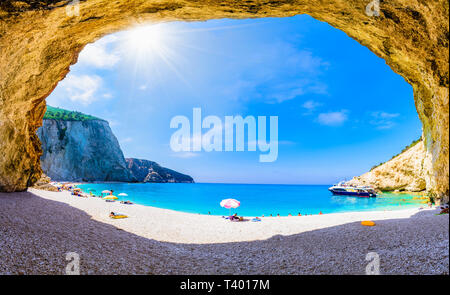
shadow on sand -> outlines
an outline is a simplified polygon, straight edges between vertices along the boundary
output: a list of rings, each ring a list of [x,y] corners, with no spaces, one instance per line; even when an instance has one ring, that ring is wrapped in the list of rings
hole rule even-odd
[[[88,214],[65,203],[48,200],[27,192],[10,194],[0,193],[0,274],[65,274],[66,252],[77,252],[81,257],[81,274],[364,274],[368,263],[365,259],[368,252],[376,252],[380,258],[380,270],[382,274],[448,274],[449,266],[449,215],[436,215],[436,211],[420,211],[410,218],[402,219],[380,220],[375,227],[364,227],[357,222],[286,236],[277,235],[265,240],[259,241],[207,244],[186,244],[162,242],[142,237],[92,219]]]

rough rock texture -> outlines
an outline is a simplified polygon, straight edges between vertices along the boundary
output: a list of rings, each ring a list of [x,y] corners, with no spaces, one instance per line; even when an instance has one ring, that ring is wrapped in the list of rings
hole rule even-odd
[[[42,147],[43,153],[41,159],[42,170],[53,180],[76,181],[119,181],[128,182],[134,179],[127,170],[124,156],[118,142],[111,129],[107,121],[101,120],[75,121],[53,120],[44,119],[42,127],[38,129],[38,135],[42,143]]]
[[[425,190],[426,188],[425,174],[426,170],[425,163],[425,153],[426,153],[423,141],[420,142],[394,158],[366,173],[347,182],[348,184],[359,185],[370,185],[382,191],[391,191],[395,190],[416,192]]]
[[[157,163],[152,161],[130,158],[126,159],[128,169],[131,174],[138,182],[142,182],[173,183],[180,183],[178,182],[187,183],[192,183],[194,182],[193,178],[189,176],[161,166]]]
[[[58,191],[57,187],[54,186],[50,184],[51,180],[50,177],[49,177],[44,174],[43,173],[41,177],[33,186],[33,188],[41,190],[53,191],[57,192]]]
[[[449,95],[449,47],[449,4],[447,0],[426,1],[422,0],[398,0],[380,1],[379,16],[369,16],[366,12],[366,6],[371,1],[351,0],[295,0],[291,1],[281,0],[147,0],[90,0],[80,1],[79,14],[67,13],[66,6],[70,1],[17,1],[8,0],[0,2],[0,190],[9,191],[23,190],[38,179],[41,172],[39,164],[40,144],[35,132],[42,123],[42,118],[45,111],[45,99],[59,82],[68,73],[70,65],[75,63],[82,48],[102,36],[140,23],[149,22],[184,20],[189,21],[222,18],[285,17],[306,13],[343,31],[386,61],[392,69],[413,86],[416,108],[423,125],[426,154],[425,160],[431,168],[427,173],[427,185],[448,201],[449,187],[449,135],[448,131],[449,117],[448,101]],[[368,81],[368,88],[377,87]]]

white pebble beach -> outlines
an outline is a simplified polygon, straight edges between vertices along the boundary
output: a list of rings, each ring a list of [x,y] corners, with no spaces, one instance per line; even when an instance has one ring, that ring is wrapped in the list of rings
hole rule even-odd
[[[86,198],[72,196],[68,191],[54,192],[30,189],[26,193],[0,193],[1,206],[0,211],[0,274],[64,274],[66,252],[76,252],[81,256],[81,274],[364,274],[367,263],[366,254],[374,251],[380,256],[380,273],[385,274],[449,274],[449,215],[437,215],[438,209],[410,209],[387,211],[353,212],[303,216],[275,217],[263,217],[261,222],[231,222],[219,216],[194,214],[134,204],[108,203],[99,198],[90,197]],[[124,219],[112,219],[108,216],[111,211],[124,213],[130,217]],[[370,220],[376,223],[374,227],[361,226],[362,220]]]

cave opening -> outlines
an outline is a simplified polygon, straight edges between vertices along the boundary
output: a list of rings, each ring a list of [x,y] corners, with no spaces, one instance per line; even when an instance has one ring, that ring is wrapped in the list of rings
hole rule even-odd
[[[340,31],[307,15],[301,15],[289,18],[279,18],[234,20],[224,19],[198,23],[175,22],[143,25],[106,36],[84,48],[72,70],[47,99],[48,110],[38,134],[43,144],[42,168],[45,173],[56,180],[85,181],[189,182],[189,176],[198,183],[225,183],[303,185],[328,185],[360,175],[388,160],[421,136],[421,125],[414,106],[411,86],[387,66],[384,61]],[[202,126],[200,134],[195,134],[193,124],[189,133],[190,149],[174,150],[170,143],[175,130],[170,124],[174,117],[185,116],[188,120],[195,121],[195,110],[199,110],[203,117],[240,116],[244,118],[274,117],[278,117],[277,157],[269,163],[258,162],[258,154],[248,148],[253,144],[259,148],[258,140],[250,134],[248,124],[244,129],[244,149],[193,150],[199,136],[215,129]],[[66,122],[59,127],[57,121],[82,121],[85,127],[97,119],[106,121],[88,132],[88,136],[100,128],[108,133],[106,141],[83,137],[66,137],[61,145],[61,134],[67,132]],[[181,179],[163,177],[165,166],[174,170]],[[135,167],[134,180],[123,171],[124,166]],[[425,181],[415,184],[414,190],[425,190]],[[52,140],[51,132],[59,134],[58,144]],[[220,142],[226,145],[225,133],[220,132]],[[152,173],[135,168],[148,165]],[[69,126],[79,136],[78,126]],[[122,152],[126,162],[116,159]],[[389,190],[405,188],[400,185]],[[225,130],[225,119],[220,127]]]
[[[448,202],[449,191],[448,74],[449,40],[448,1],[362,1],[358,0],[338,1],[195,1],[149,0],[21,1],[7,0],[0,3],[0,193],[4,232],[7,236],[2,263],[7,273],[61,274],[68,260],[76,275],[76,261],[82,261],[81,273],[210,274],[318,274],[361,273],[363,266],[379,260],[366,249],[374,249],[381,255],[382,274],[440,274],[448,272],[448,260],[435,254],[449,251],[442,242],[448,232],[448,218],[434,209],[391,210],[405,204],[399,197],[386,212],[371,212],[380,198],[360,202],[353,198],[330,196],[326,184],[364,173],[401,151],[422,132],[423,141],[407,150],[414,151],[419,147],[424,158],[409,154],[395,167],[407,170],[418,163],[424,168],[428,196],[434,196],[437,204]],[[263,150],[249,151],[248,135],[244,151],[222,152],[198,151],[198,140],[192,141],[192,150],[179,152],[169,148],[171,135],[180,129],[169,127],[174,114],[194,129],[196,108],[201,109],[201,121],[208,116],[216,116],[206,122],[225,122],[228,115],[258,118],[264,116],[267,125],[271,115],[278,117],[278,150],[276,162],[258,162]],[[83,191],[97,196],[104,191],[147,207],[103,201],[95,198],[76,198],[69,192],[47,192],[48,184],[40,182],[42,144],[46,153],[57,154],[68,144],[80,157],[72,157],[80,168],[85,165],[83,156],[106,179],[116,179],[124,169],[119,165],[112,169],[110,163],[119,156],[136,157],[134,175],[153,181],[176,172],[193,179],[199,183],[167,183],[91,182],[98,174],[84,175]],[[181,46],[165,48],[177,40],[152,32],[152,37],[165,43],[152,44],[138,34],[129,37],[138,48],[150,47],[152,52],[122,48],[124,55],[111,51],[117,43],[113,39],[136,25],[166,22],[183,26],[186,36],[198,34],[197,21],[207,21],[203,31],[225,35],[264,27],[263,22],[272,20],[289,21],[304,17],[313,23],[314,31],[305,25],[298,28],[302,35],[271,26],[263,32],[244,35],[239,41],[230,37],[227,47],[217,38],[205,43],[198,38]],[[335,43],[328,35],[316,35],[325,46],[316,47],[308,36],[319,27],[330,28],[325,22],[337,30]],[[39,139],[42,124],[52,132],[60,146]],[[241,206],[230,210],[220,207],[224,198],[237,198]],[[216,214],[245,216],[246,223],[231,223]],[[361,231],[379,231],[385,237],[380,245],[379,235],[370,235],[361,242]],[[298,65],[301,60],[315,61],[308,66],[317,69],[313,74]],[[96,157],[85,151],[89,143],[99,144]],[[264,184],[235,184],[213,183],[218,177],[229,183],[260,181]],[[368,209],[356,214],[332,214],[338,210]],[[229,21],[226,29],[215,30],[212,22]],[[47,115],[61,122],[49,124],[43,118],[48,100]],[[407,119],[419,115],[420,123],[408,127]],[[110,211],[122,213],[131,218],[116,220]],[[261,18],[261,23],[242,26],[249,19]],[[375,221],[376,227],[367,228],[360,220]],[[209,66],[196,62],[199,55],[210,61]],[[31,240],[24,237],[24,226],[33,233]],[[236,46],[249,48],[248,54],[234,50]],[[271,216],[298,215],[303,217],[265,218]],[[166,63],[158,53],[167,49]],[[278,46],[270,51],[267,45],[277,42]],[[315,185],[287,183],[312,183],[311,179],[318,180]],[[274,72],[272,79],[259,80]],[[92,134],[93,140],[86,140],[86,134]],[[383,257],[389,251],[389,264]],[[184,57],[173,63],[174,56]]]
[[[234,1],[219,4],[191,3],[163,3],[123,1],[95,3],[90,0],[77,3],[62,3],[56,6],[46,3],[29,6],[17,3],[0,6],[2,59],[0,64],[1,80],[0,132],[5,135],[0,143],[0,148],[5,154],[0,166],[0,190],[11,192],[24,190],[38,180],[41,174],[39,159],[41,152],[36,130],[41,124],[45,109],[45,99],[68,73],[70,65],[76,63],[78,55],[85,45],[101,37],[130,27],[138,23],[173,21],[200,21],[225,18],[238,19],[248,18],[287,17],[302,14],[307,14],[344,32],[380,57],[412,86],[416,108],[423,127],[423,143],[426,154],[424,164],[427,186],[438,199],[448,200],[448,4],[445,0],[428,3],[383,3],[370,9],[358,1],[349,1],[338,5],[333,1],[322,3],[287,3],[275,1],[269,5],[255,5],[250,0],[244,4]]]

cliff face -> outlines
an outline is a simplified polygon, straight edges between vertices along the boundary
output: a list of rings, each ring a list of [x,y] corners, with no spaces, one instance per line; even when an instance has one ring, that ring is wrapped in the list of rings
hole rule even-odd
[[[403,191],[410,191],[414,192],[426,190],[426,173],[428,170],[426,166],[425,156],[426,151],[422,140],[415,145],[387,162],[358,177],[353,178],[348,184],[359,185],[370,185],[382,191],[392,191],[396,190]]]
[[[37,134],[41,141],[43,153],[41,157],[41,166],[44,173],[54,180],[79,181],[122,181],[126,182],[134,180],[126,168],[126,163],[118,142],[111,130],[107,121],[100,120],[78,121],[50,120],[44,118],[43,126],[39,128]]]
[[[141,159],[127,158],[126,160],[128,169],[133,177],[139,182],[143,182],[172,183],[176,182],[189,183],[193,183],[194,181],[192,177],[161,166],[155,162]]]

